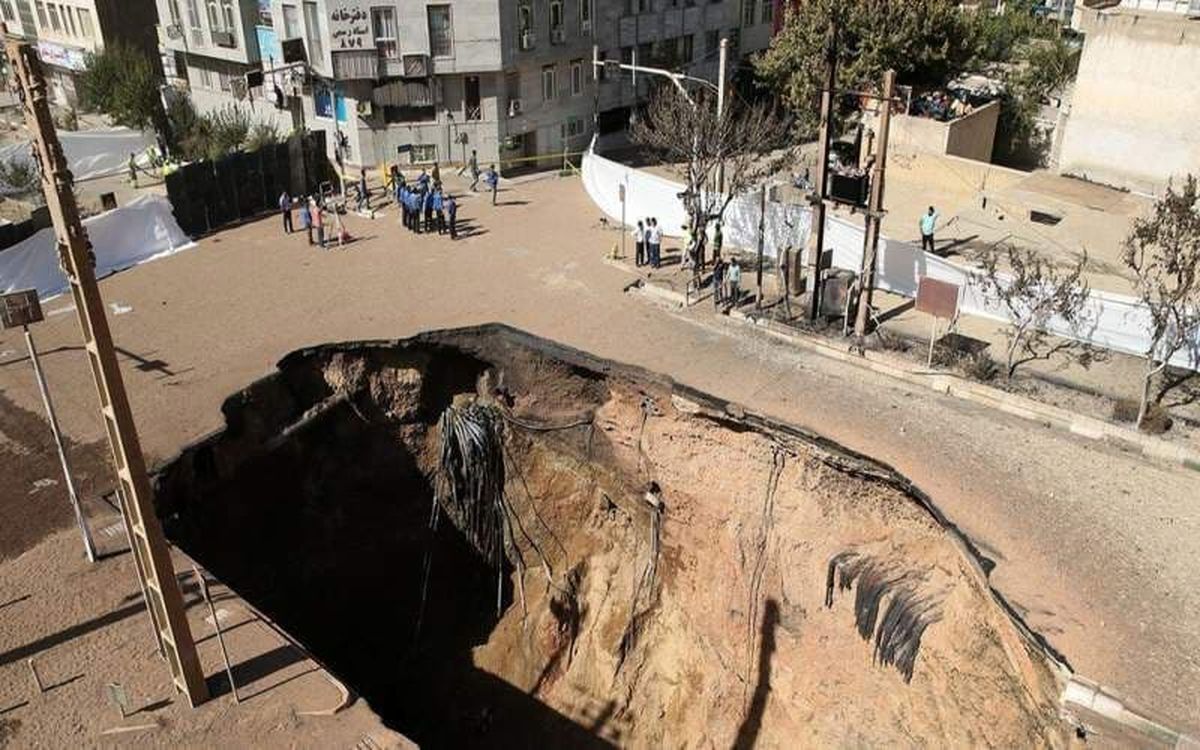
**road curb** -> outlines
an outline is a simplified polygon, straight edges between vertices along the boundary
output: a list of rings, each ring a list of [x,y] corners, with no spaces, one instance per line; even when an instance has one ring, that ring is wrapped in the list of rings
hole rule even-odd
[[[728,318],[742,321],[772,336],[810,352],[920,387],[994,409],[1094,440],[1106,442],[1131,452],[1200,472],[1200,452],[1105,420],[1073,413],[1061,408],[974,382],[951,373],[910,368],[873,352],[865,352],[861,355],[789,329],[767,319],[754,319],[734,309],[729,313]],[[686,308],[685,295],[643,280],[639,287],[642,292]],[[629,271],[627,266],[605,259],[610,265]]]

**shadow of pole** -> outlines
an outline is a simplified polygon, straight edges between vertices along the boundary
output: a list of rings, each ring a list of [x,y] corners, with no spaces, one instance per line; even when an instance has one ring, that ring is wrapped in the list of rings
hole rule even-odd
[[[766,706],[770,691],[771,659],[776,648],[775,633],[779,623],[779,605],[774,599],[768,599],[764,607],[760,632],[760,639],[757,681],[747,712],[739,729],[733,745],[736,750],[746,750],[753,747],[761,730]]]

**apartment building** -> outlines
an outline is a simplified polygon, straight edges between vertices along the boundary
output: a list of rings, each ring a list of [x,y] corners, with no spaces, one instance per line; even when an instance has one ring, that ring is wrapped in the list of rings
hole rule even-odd
[[[250,113],[255,120],[274,122],[286,132],[294,127],[289,113],[279,111],[273,89],[265,86],[257,74],[270,64],[271,40],[269,7],[260,0],[155,0],[158,18],[157,39],[164,75],[173,86],[187,92],[198,111],[205,112],[235,104]]]
[[[36,35],[36,26],[29,0],[0,0],[0,20],[4,23],[7,34],[33,39]]]
[[[78,75],[86,68],[87,55],[102,51],[106,45],[122,42],[153,54],[155,49],[154,38],[155,10],[153,0],[34,0],[30,3],[11,1],[0,4],[0,13],[8,25],[10,13],[21,26],[23,35],[34,38],[46,75],[53,102],[65,106],[74,106],[77,102],[76,83]]]
[[[591,136],[593,111],[600,104],[602,128],[622,126],[639,99],[645,98],[650,80],[643,75],[636,91],[629,75],[593,74],[591,59],[594,44],[603,58],[669,66],[715,80],[718,40],[729,37],[734,56],[764,48],[770,39],[777,0],[452,0],[416,3],[399,0],[271,0],[272,29],[282,48],[303,48],[307,58],[307,76],[267,74],[267,88],[280,87],[306,127],[329,130],[328,143],[349,163],[457,161],[474,148],[483,163],[581,150]]]

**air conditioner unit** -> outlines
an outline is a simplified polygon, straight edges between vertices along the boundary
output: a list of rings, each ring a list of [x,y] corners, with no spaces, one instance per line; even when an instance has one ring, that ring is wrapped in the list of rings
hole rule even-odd
[[[404,75],[407,78],[427,78],[430,74],[429,57],[423,54],[407,54],[402,56]]]
[[[590,34],[592,27],[591,19],[588,20],[583,20],[581,23],[581,33],[586,34]]]
[[[514,117],[521,113],[521,101],[518,99],[513,99],[509,101],[508,112],[509,117]]]
[[[565,41],[565,30],[560,28],[551,30],[551,44],[563,44]]]
[[[359,100],[356,105],[357,113],[359,117],[368,118],[372,116],[373,112],[373,102],[370,100]]]
[[[520,35],[520,50],[529,50],[533,48],[535,40],[534,32],[530,31],[526,31]]]

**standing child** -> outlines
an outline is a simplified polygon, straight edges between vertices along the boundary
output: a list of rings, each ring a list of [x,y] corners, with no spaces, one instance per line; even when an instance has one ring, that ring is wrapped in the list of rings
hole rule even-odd
[[[313,223],[312,214],[310,206],[309,198],[304,197],[300,210],[300,218],[302,225],[306,231],[308,244],[309,246],[313,245]]]
[[[457,229],[456,224],[457,204],[453,195],[448,195],[445,202],[445,207],[449,223],[449,229],[451,240],[457,239]]]

